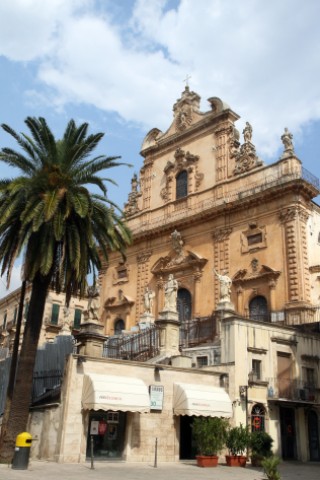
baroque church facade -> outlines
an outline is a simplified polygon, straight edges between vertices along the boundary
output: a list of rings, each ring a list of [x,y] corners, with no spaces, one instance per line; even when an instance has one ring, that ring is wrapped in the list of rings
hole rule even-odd
[[[240,118],[231,108],[218,98],[209,98],[210,111],[200,112],[200,97],[187,87],[173,107],[173,122],[165,133],[154,127],[145,137],[141,151],[144,161],[139,177],[135,175],[132,180],[132,190],[125,208],[128,224],[133,233],[133,244],[128,249],[125,263],[118,254],[112,254],[101,276],[102,318],[106,335],[113,335],[133,328],[145,319],[146,310],[150,315],[149,320],[157,317],[164,304],[164,285],[171,273],[178,282],[178,303],[179,317],[182,322],[211,315],[216,311],[219,300],[219,275],[226,275],[232,280],[231,300],[236,312],[243,317],[290,326],[315,322],[315,307],[319,305],[320,286],[319,281],[320,227],[319,206],[311,200],[319,194],[319,181],[304,169],[295,154],[290,132],[286,128],[282,136],[283,153],[276,163],[266,164],[258,157],[254,143],[251,125],[247,121],[242,139],[234,123]],[[151,294],[152,312],[148,306],[147,293]]]

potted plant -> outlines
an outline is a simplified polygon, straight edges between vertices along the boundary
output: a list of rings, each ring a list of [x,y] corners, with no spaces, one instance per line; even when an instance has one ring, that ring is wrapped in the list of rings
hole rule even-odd
[[[243,427],[241,423],[239,427],[231,427],[227,433],[226,444],[230,455],[226,455],[226,461],[228,466],[240,466],[245,467],[247,458],[244,454],[248,447],[250,438],[250,434],[247,427]]]
[[[275,456],[271,456],[266,458],[261,462],[265,474],[266,474],[268,480],[280,480],[280,474],[278,470],[278,466],[280,462],[280,461],[279,457]]]
[[[251,462],[253,466],[261,466],[261,463],[264,458],[272,457],[272,446],[273,440],[271,436],[267,432],[261,431],[251,432],[250,438],[251,458]]]
[[[194,439],[198,453],[197,457],[197,465],[201,467],[211,466],[212,467],[217,465],[218,461],[218,455],[225,446],[226,435],[228,424],[228,420],[224,418],[214,417],[199,417],[194,419],[193,426],[192,425]]]

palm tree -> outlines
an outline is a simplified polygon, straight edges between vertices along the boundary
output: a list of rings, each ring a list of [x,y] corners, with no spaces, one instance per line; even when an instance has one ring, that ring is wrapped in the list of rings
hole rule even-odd
[[[24,258],[23,269],[23,279],[32,284],[32,290],[18,365],[8,422],[3,426],[0,441],[0,461],[11,461],[16,435],[26,429],[32,390],[33,370],[47,293],[50,286],[57,292],[65,292],[67,306],[72,295],[84,296],[87,286],[87,274],[92,273],[95,279],[102,262],[108,259],[108,251],[120,251],[124,256],[125,248],[130,242],[130,233],[123,221],[121,209],[107,198],[106,181],[114,183],[111,179],[99,176],[104,170],[121,165],[118,161],[119,157],[109,157],[102,155],[91,158],[91,154],[103,137],[103,133],[88,134],[88,123],[77,126],[72,119],[68,124],[61,140],[56,140],[44,118],[27,117],[25,121],[30,133],[19,135],[7,125],[2,125],[3,129],[15,139],[20,147],[21,152],[8,148],[3,148],[0,153],[0,160],[11,166],[19,169],[21,174],[14,179],[0,180],[0,257],[1,275],[6,273],[8,285],[15,260],[22,253]],[[94,185],[100,194],[88,192],[87,185]]]

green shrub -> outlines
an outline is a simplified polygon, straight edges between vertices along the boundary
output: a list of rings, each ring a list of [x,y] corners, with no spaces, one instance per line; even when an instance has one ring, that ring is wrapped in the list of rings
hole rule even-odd
[[[239,455],[243,455],[247,449],[249,445],[250,439],[250,434],[247,427],[243,427],[242,423],[237,427],[230,428],[227,434],[226,445],[229,451],[229,454],[235,456]]]
[[[202,455],[217,455],[224,448],[225,444],[227,428],[229,424],[227,419],[223,418],[215,417],[198,417],[194,419],[192,428],[193,430],[193,434],[197,449],[198,453]]]
[[[278,466],[280,462],[280,461],[279,457],[275,456],[265,458],[262,462],[262,466],[266,475],[268,479],[269,480],[280,480],[280,474],[278,470]]]
[[[268,457],[272,456],[272,448],[273,440],[271,436],[266,432],[260,431],[256,432],[252,432],[250,436],[250,447],[253,455],[264,457]]]

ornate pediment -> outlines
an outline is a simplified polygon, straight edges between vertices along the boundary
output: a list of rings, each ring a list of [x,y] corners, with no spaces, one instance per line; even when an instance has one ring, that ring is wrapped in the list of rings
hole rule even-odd
[[[207,259],[202,258],[195,253],[188,250],[185,255],[176,255],[173,251],[171,256],[160,257],[157,261],[153,266],[151,270],[153,274],[157,276],[163,274],[163,273],[167,274],[177,272],[181,270],[186,271],[186,270],[195,271],[201,271],[206,263],[207,263]]]
[[[232,284],[238,285],[247,282],[259,280],[276,281],[282,272],[277,271],[265,265],[259,265],[258,259],[253,259],[251,262],[251,269],[242,269],[237,272],[234,276],[232,280]]]
[[[126,295],[124,295],[122,290],[119,290],[118,295],[117,297],[113,296],[114,297],[108,297],[105,302],[104,304],[104,308],[109,310],[122,308],[125,307],[131,307],[135,303],[133,299]]]

